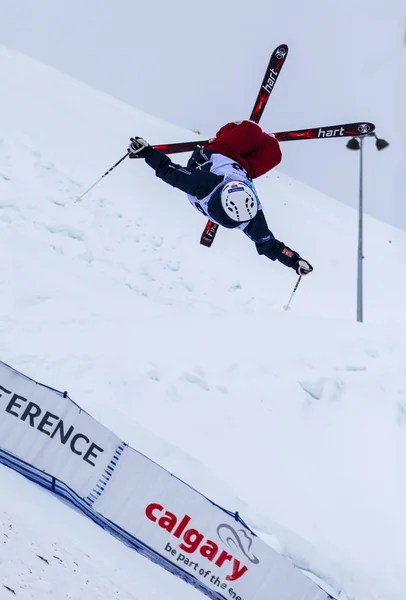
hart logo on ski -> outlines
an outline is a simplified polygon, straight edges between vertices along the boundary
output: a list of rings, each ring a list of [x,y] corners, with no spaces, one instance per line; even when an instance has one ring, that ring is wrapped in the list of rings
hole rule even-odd
[[[278,132],[274,134],[278,141],[288,141],[308,139],[319,139],[345,137],[364,135],[371,133],[375,130],[375,124],[368,122],[358,123],[352,123],[316,128],[298,130],[294,130],[283,132]]]
[[[321,138],[322,137],[333,137],[346,135],[345,134],[344,126],[336,129],[328,129],[320,128],[317,137]]]
[[[263,81],[251,114],[250,119],[258,123],[260,120],[271,93],[287,56],[288,50],[288,45],[281,45],[275,49],[271,56]]]
[[[179,552],[168,543],[164,549],[171,554],[176,561],[186,564],[189,568],[193,566],[197,570],[200,566],[196,559],[201,557],[210,562],[215,566],[221,568],[225,564],[229,565],[229,572],[225,577],[225,581],[235,581],[242,577],[248,570],[247,566],[241,564],[240,560],[236,558],[225,550],[221,550],[218,543],[208,538],[202,533],[196,529],[191,527],[189,528],[192,518],[186,514],[180,519],[172,512],[165,510],[164,506],[158,503],[151,503],[146,507],[145,512],[147,518],[158,526],[166,531],[179,540],[179,542],[171,542],[177,545],[183,551]],[[258,564],[258,559],[254,556],[248,559],[254,564]],[[192,561],[186,555],[193,555],[196,560]],[[228,526],[223,524],[217,529],[221,531],[221,527]],[[220,541],[224,543],[219,533],[218,533]],[[248,557],[244,551],[244,556]],[[208,570],[206,577],[210,572]],[[248,540],[252,543],[252,539]],[[241,540],[240,547],[242,548]]]
[[[275,84],[278,74],[277,72],[276,72],[272,69],[269,74],[269,77],[267,83],[262,87],[269,93],[271,93],[272,89]]]

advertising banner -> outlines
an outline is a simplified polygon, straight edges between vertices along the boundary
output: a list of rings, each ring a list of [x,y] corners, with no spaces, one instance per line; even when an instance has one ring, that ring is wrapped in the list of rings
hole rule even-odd
[[[251,532],[238,518],[233,517],[195,490],[135,450],[129,448],[115,470],[113,483],[93,505],[94,509],[145,543],[164,559],[175,565],[186,575],[197,580],[209,589],[224,597],[240,600],[326,600],[329,596],[310,579]]]
[[[59,392],[37,383],[0,362],[0,446],[45,472],[63,481],[81,496],[86,496],[92,492],[110,461],[121,441],[116,436],[73,403],[70,399]]]
[[[10,467],[69,501],[95,522],[144,555],[216,600],[328,600],[330,596],[285,558],[278,554],[253,533],[239,517],[221,508],[179,479],[146,457],[122,442],[111,432],[83,411],[65,394],[39,384],[0,362],[0,462]]]

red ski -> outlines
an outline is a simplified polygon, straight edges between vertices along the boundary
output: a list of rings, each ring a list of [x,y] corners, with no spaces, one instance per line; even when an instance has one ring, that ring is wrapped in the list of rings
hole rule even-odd
[[[285,141],[334,138],[349,137],[367,135],[374,132],[375,128],[375,124],[368,122],[359,122],[355,123],[336,125],[281,132],[272,133],[280,143]],[[200,140],[196,141],[157,145],[153,147],[164,153],[168,154],[192,151],[200,147],[206,146],[210,140]]]
[[[259,123],[264,110],[271,94],[288,53],[288,47],[285,43],[276,48],[272,54],[267,68],[249,120]],[[200,243],[208,247],[212,245],[219,226],[209,219],[201,237]]]
[[[259,123],[266,105],[268,101],[288,53],[288,45],[283,44],[275,49],[271,57],[262,83],[256,100],[249,120]]]
[[[283,132],[279,132],[274,134],[278,141],[288,141],[304,139],[314,139],[335,138],[366,135],[372,133],[375,129],[375,125],[368,122],[354,123],[307,129]]]

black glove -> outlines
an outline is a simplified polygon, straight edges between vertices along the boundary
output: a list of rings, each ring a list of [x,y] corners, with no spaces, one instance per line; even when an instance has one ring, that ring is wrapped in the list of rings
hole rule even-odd
[[[128,148],[129,158],[144,158],[151,152],[152,148],[143,138],[139,137],[130,138],[130,145]]]
[[[294,263],[293,267],[296,272],[299,276],[303,276],[308,274],[312,272],[313,271],[313,267],[311,266],[309,262],[301,258],[300,258]]]

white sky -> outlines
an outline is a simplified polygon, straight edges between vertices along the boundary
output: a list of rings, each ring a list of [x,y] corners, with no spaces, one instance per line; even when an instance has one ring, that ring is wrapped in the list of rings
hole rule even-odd
[[[403,107],[406,103],[406,48],[405,44],[406,4],[403,0],[306,0],[253,0],[249,2],[225,0],[207,0],[199,3],[188,0],[143,2],[134,0],[101,1],[97,0],[0,0],[0,43],[27,53],[160,118],[211,135],[225,122],[249,115],[271,52],[277,44],[284,42],[290,46],[290,54],[262,122],[265,129],[273,131],[361,120],[375,121],[379,135],[391,142],[391,147],[378,155],[371,140],[367,140],[365,151],[365,210],[406,230],[406,169],[406,119]],[[351,205],[358,202],[358,155],[345,149],[345,141],[297,142],[284,145],[283,171],[308,183]],[[169,141],[154,138],[151,143]],[[128,135],[144,133],[130,130]]]

